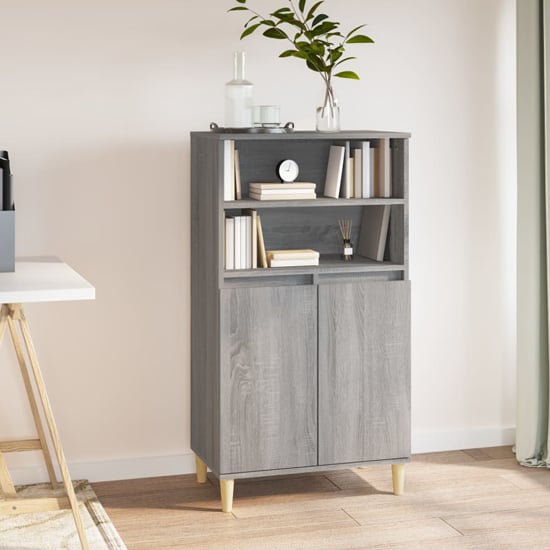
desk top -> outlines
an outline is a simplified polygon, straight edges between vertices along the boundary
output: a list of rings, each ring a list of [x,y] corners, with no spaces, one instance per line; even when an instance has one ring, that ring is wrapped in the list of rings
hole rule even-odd
[[[15,261],[15,272],[0,273],[0,304],[85,300],[95,300],[95,288],[72,268],[57,258],[51,257],[38,257],[34,258],[20,258]]]

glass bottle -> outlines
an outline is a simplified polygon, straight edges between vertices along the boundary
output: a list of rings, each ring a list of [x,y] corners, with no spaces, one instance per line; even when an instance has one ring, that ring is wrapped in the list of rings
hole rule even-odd
[[[235,52],[234,57],[234,78],[225,85],[225,119],[224,124],[226,128],[249,128],[253,126],[253,84],[245,79],[245,52]]]
[[[324,93],[324,97],[322,106],[318,107],[316,111],[316,129],[320,132],[336,132],[340,131],[340,110],[339,105],[333,90],[332,85],[330,81],[325,84]]]

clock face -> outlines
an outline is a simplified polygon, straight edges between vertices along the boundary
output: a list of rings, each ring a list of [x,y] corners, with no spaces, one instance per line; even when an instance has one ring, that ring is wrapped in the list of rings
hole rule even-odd
[[[294,181],[297,177],[299,173],[299,168],[297,163],[293,160],[289,159],[285,159],[280,162],[277,167],[277,174],[280,179],[284,182],[290,182]]]

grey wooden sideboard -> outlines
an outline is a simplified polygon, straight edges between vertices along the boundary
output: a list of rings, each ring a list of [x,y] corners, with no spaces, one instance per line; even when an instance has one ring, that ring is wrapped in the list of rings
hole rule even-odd
[[[300,132],[269,134],[191,132],[191,400],[191,447],[196,456],[198,482],[206,481],[207,466],[220,481],[223,511],[232,510],[234,479],[347,468],[370,464],[392,464],[394,493],[401,494],[404,482],[404,465],[410,458],[410,286],[408,269],[408,133],[355,131],[334,133]],[[348,143],[352,149],[367,140],[375,144],[380,139],[390,140],[392,198],[325,198],[323,194],[330,145]],[[312,248],[321,253],[319,266],[224,270],[224,218],[250,208],[260,213],[266,249]],[[338,219],[353,219],[352,242],[356,247],[365,213],[375,205],[390,205],[389,227],[383,262],[355,255],[353,261],[342,261]],[[249,182],[276,182],[276,164],[287,158],[295,160],[300,166],[299,181],[316,182],[317,199],[262,201],[248,199]],[[239,153],[242,200],[224,201],[224,143],[231,139]]]

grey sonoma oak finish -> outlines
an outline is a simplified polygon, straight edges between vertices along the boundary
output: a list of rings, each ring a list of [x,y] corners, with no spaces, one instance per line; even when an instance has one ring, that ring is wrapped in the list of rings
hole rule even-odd
[[[197,481],[205,481],[207,465],[220,480],[223,511],[231,511],[234,479],[344,468],[364,464],[391,463],[395,493],[403,491],[403,464],[410,458],[410,286],[408,275],[408,133],[364,131],[335,133],[295,132],[288,134],[217,134],[209,132],[191,132],[191,264],[191,446],[197,457]],[[391,148],[392,198],[334,199],[322,197],[330,145],[348,142],[352,148],[367,140],[373,145],[387,139]],[[266,249],[311,248],[321,251],[320,266],[224,271],[224,217],[239,214],[244,208],[255,208],[261,216]],[[341,241],[336,223],[340,219],[353,219],[352,241],[359,239],[361,221],[373,205],[390,205],[389,231],[383,262],[357,256],[350,263],[339,260]],[[257,202],[248,198],[248,183],[275,181],[276,163],[285,158],[295,159],[301,168],[299,179],[316,183],[317,200]],[[233,140],[239,152],[243,199],[239,201],[223,201],[224,140]]]
[[[221,474],[227,474],[317,465],[317,295],[314,286],[281,286],[269,287],[225,289],[221,291],[222,304],[221,365],[221,410],[227,412],[221,416]]]

